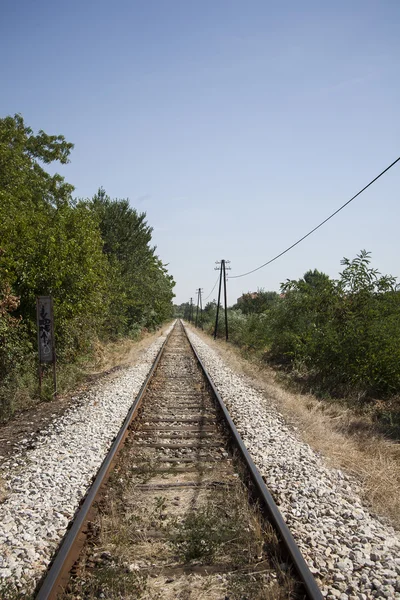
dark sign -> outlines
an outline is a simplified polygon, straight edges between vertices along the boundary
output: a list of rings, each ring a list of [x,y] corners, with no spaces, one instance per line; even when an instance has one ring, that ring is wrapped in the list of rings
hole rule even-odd
[[[54,331],[53,308],[52,298],[48,296],[37,297],[37,318],[38,336],[39,358],[39,363],[53,363],[55,358],[54,345]]]

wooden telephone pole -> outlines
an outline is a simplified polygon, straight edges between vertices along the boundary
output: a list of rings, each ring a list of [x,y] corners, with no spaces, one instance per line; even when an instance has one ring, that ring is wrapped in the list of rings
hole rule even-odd
[[[227,289],[226,282],[227,280],[226,271],[231,269],[225,265],[230,263],[230,261],[223,259],[215,262],[221,266],[219,267],[215,267],[215,270],[220,270],[219,288],[218,295],[217,309],[215,326],[214,333],[214,339],[216,339],[218,331],[219,312],[220,304],[221,293],[222,281],[224,282],[224,298],[225,320],[225,334],[226,342],[228,339],[228,328],[227,305]]]
[[[197,295],[197,299],[196,316],[195,325],[197,328],[199,321],[198,322],[199,306],[200,308],[200,327],[203,328],[202,323],[202,295],[203,289],[199,287],[196,291]]]
[[[189,313],[189,322],[191,323],[193,320],[193,299],[191,296],[190,300]]]

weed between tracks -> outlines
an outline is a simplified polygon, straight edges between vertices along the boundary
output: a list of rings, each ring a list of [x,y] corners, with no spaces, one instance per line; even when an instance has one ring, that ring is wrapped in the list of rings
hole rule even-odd
[[[179,560],[189,563],[193,561],[199,561],[207,563],[216,562],[223,563],[227,558],[232,566],[242,566],[254,559],[261,558],[263,551],[263,542],[262,531],[254,520],[254,516],[235,498],[231,505],[227,506],[226,499],[227,492],[219,491],[217,495],[195,511],[190,511],[182,520],[171,523],[168,538],[174,552]]]
[[[174,470],[158,478],[152,466],[141,462],[141,472],[132,480],[130,450],[126,447],[123,467],[114,472],[110,479],[106,494],[98,507],[93,534],[79,563],[76,576],[72,579],[63,599],[95,599],[135,598],[159,600],[179,599],[240,600],[272,599],[277,600],[292,597],[293,583],[280,558],[278,541],[273,530],[263,524],[256,509],[248,504],[247,491],[238,479],[233,486],[217,488],[169,488],[165,490],[149,490],[144,495],[142,489],[143,473],[156,484],[165,481],[165,475],[174,477]]]

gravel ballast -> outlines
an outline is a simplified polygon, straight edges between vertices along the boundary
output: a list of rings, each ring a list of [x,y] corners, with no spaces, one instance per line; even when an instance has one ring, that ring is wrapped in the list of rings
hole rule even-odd
[[[19,451],[0,466],[0,476],[6,483],[6,500],[0,504],[0,598],[7,586],[16,587],[28,593],[32,592],[58,546],[81,500],[90,485],[121,426],[133,401],[145,379],[160,348],[172,326],[149,347],[139,364],[125,369],[111,380],[102,380],[80,396],[76,405],[67,410],[61,418],[55,420],[33,439],[25,439]]]
[[[227,366],[217,353],[194,333],[187,330],[189,336],[204,363],[256,465],[268,486],[304,557],[321,588],[323,595],[329,600],[366,600],[370,598],[400,598],[400,538],[394,529],[370,513],[360,499],[360,489],[355,481],[338,470],[327,467],[322,458],[300,439],[295,430],[287,425],[282,415],[253,387],[245,376],[236,374]]]

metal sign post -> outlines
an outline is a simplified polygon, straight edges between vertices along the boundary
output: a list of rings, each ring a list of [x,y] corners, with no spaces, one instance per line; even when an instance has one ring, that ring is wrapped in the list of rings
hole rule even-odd
[[[53,379],[54,395],[57,394],[56,360],[54,333],[54,325],[53,302],[51,296],[39,296],[36,303],[37,315],[38,347],[39,359],[38,376],[39,374],[39,393],[41,396],[42,384],[42,378],[43,374],[42,367],[42,363],[51,363],[53,366]]]

